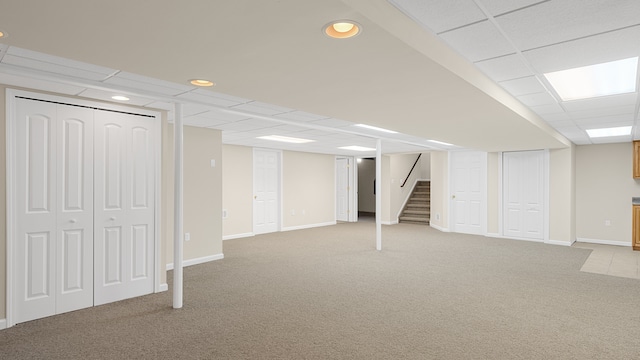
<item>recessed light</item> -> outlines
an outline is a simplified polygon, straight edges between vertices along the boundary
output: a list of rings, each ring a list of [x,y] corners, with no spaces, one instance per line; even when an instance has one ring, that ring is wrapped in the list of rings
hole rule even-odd
[[[455,146],[452,144],[448,143],[435,140],[427,140],[430,142],[446,146]]]
[[[355,151],[363,151],[361,152],[368,151],[374,151],[377,149],[360,146],[345,146],[343,147],[339,147],[339,149]]]
[[[203,87],[210,87],[215,85],[216,84],[211,81],[202,79],[194,79],[189,82],[193,85]]]
[[[295,143],[299,144],[304,143],[314,142],[315,140],[304,139],[300,138],[289,137],[276,135],[268,135],[270,136],[266,136],[256,137],[259,139],[269,140],[276,141],[291,143]]]
[[[357,22],[350,20],[338,20],[325,25],[323,28],[323,33],[328,36],[332,38],[343,39],[353,37],[357,35],[361,32],[361,26]]]
[[[586,130],[590,138],[609,137],[630,135],[631,133],[632,126],[625,126],[621,127],[605,128],[596,129],[592,129]]]
[[[116,95],[111,97],[113,100],[122,101],[129,101],[130,99],[128,97],[120,95]]]
[[[372,130],[389,133],[396,133],[398,132],[394,131],[386,129],[373,126],[364,124],[357,124],[353,126],[355,126]]]
[[[7,38],[8,36],[9,35],[5,32],[1,30],[0,31],[0,38]]]
[[[567,101],[634,92],[636,89],[636,84],[638,61],[638,57],[637,57],[560,71],[543,74],[563,101]]]

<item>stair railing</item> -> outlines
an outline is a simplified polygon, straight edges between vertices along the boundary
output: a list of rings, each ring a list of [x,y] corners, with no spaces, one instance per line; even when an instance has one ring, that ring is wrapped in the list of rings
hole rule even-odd
[[[419,160],[421,156],[421,154],[420,153],[414,163],[405,179],[402,184],[401,187],[404,187],[410,176],[415,167]]]

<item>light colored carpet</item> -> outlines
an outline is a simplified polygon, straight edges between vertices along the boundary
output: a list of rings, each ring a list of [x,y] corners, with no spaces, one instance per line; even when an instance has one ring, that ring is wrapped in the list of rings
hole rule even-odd
[[[591,250],[475,236],[442,233],[421,225],[402,224],[383,227],[384,251],[375,252],[375,224],[363,222],[231,240],[224,243],[225,260],[185,268],[185,307],[180,310],[171,310],[171,291],[29,322],[0,332],[0,359],[416,359],[640,359],[640,281],[579,272]]]

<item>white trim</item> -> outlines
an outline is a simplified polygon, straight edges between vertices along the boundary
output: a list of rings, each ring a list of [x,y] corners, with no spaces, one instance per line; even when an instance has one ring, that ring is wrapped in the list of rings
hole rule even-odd
[[[450,229],[448,228],[441,227],[437,225],[431,223],[428,225],[433,228],[442,232],[450,232]]]
[[[543,202],[544,200],[543,209],[544,212],[543,217],[543,238],[545,243],[551,243],[551,241],[556,241],[550,239],[550,167],[550,152],[548,148],[543,151]]]
[[[184,267],[201,264],[213,261],[224,259],[224,255],[222,253],[198,258],[186,260],[183,261],[183,267]],[[169,270],[173,270],[173,263],[169,263],[165,265],[168,272]]]
[[[504,208],[503,199],[503,191],[504,193],[503,184],[503,152],[499,152],[498,155],[498,231],[497,236],[501,236],[504,234],[503,225],[503,212]]]
[[[282,231],[284,219],[283,196],[283,157],[283,150],[276,149],[253,147],[252,150],[252,189],[254,196],[254,200],[252,200],[252,232],[255,234],[265,234],[256,232],[255,216],[255,205],[256,183],[255,179],[256,175],[255,166],[255,152],[258,151],[273,152],[277,154],[277,188],[278,193],[276,197],[277,201],[277,206],[276,213],[278,217],[276,224],[276,228],[274,232]],[[270,231],[265,233],[271,233]]]
[[[382,225],[395,225],[399,223],[398,220],[394,220],[396,221],[381,221]]]
[[[618,246],[631,247],[632,243],[631,242],[627,242],[611,240],[592,239],[588,238],[578,238],[577,237],[576,242],[587,243]]]
[[[337,223],[336,221],[332,221],[330,222],[320,223],[303,225],[287,227],[282,228],[281,232],[289,231],[300,230],[318,227],[336,225]]]
[[[486,233],[485,236],[486,237],[498,238],[502,238],[502,236],[498,233]]]
[[[548,240],[544,242],[546,244],[564,246],[572,246],[572,245],[575,241],[570,242],[558,240]]]
[[[0,319],[0,330],[3,330],[7,328],[7,320],[5,319]]]
[[[161,292],[168,291],[168,285],[165,281],[165,283],[161,283],[159,286],[159,288],[158,292]]]
[[[160,290],[160,215],[161,159],[160,154],[162,150],[161,127],[161,115],[160,111],[129,107],[97,100],[84,100],[70,97],[6,88],[6,117],[5,121],[6,141],[6,194],[12,194],[6,197],[6,307],[5,328],[14,326],[12,314],[14,310],[13,298],[14,276],[13,270],[14,262],[13,240],[16,223],[15,210],[15,165],[15,128],[13,119],[15,119],[15,104],[16,96],[28,97],[33,99],[51,101],[66,104],[120,111],[140,115],[147,115],[155,118],[155,130],[156,153],[154,157],[155,167],[155,204],[154,219],[155,223],[154,256],[155,265],[154,274],[154,293]]]
[[[252,232],[249,233],[234,234],[230,235],[224,236],[222,238],[223,241],[228,240],[230,240],[239,238],[252,237],[256,235]]]

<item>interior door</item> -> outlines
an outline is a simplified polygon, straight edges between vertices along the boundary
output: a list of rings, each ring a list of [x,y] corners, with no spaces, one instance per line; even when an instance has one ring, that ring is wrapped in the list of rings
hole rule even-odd
[[[279,208],[279,174],[280,170],[279,163],[279,152],[271,150],[258,149],[254,149],[253,157],[254,165],[254,200],[253,204],[254,222],[254,234],[260,234],[278,231],[278,224],[279,218],[278,214]]]
[[[456,232],[474,234],[484,234],[484,221],[486,209],[486,205],[483,199],[486,186],[485,163],[486,153],[466,151],[457,152],[450,152],[451,160],[450,180],[451,182],[451,193],[452,231]]]
[[[93,243],[92,156],[92,110],[88,109],[17,98],[16,102],[15,137],[16,190],[15,199],[16,206],[15,257],[16,261],[14,281],[15,319],[17,323],[87,307],[93,306],[93,283],[91,275],[93,268]]]
[[[95,242],[94,303],[97,305],[146,294],[153,292],[154,276],[153,270],[154,258],[154,159],[153,155],[154,143],[154,128],[152,119],[126,114],[97,111],[95,117],[95,226],[94,230]]]
[[[345,158],[338,158],[336,161],[336,220],[341,221],[349,221],[349,159]]]
[[[544,160],[544,153],[540,151],[527,151],[523,152],[503,152],[503,167],[504,235],[508,237],[524,238],[535,240],[544,240],[544,234]]]

